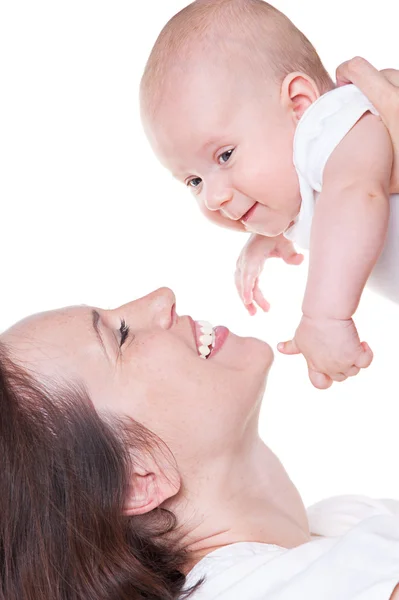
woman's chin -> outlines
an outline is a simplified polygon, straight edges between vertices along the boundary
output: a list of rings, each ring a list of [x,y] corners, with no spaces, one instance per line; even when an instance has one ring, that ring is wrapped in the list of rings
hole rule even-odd
[[[258,356],[259,362],[259,366],[265,378],[266,378],[274,361],[274,353],[272,347],[267,343],[256,338],[252,338],[252,340],[256,345],[256,349]]]
[[[242,337],[229,332],[228,338],[215,356],[213,360],[219,360],[241,370],[247,370],[253,373],[256,372],[266,376],[274,360],[274,354],[270,345],[260,339],[252,337]]]

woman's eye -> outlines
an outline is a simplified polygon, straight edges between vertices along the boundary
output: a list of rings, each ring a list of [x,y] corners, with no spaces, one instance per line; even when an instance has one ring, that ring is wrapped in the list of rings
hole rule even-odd
[[[228,162],[232,155],[234,151],[234,149],[232,149],[224,152],[218,157],[218,161],[220,164],[224,164]]]
[[[195,178],[193,178],[187,181],[187,186],[189,187],[196,188],[201,184],[202,180],[201,178],[197,177]]]
[[[121,333],[120,348],[123,345],[128,337],[129,333],[129,328],[126,324],[125,320],[123,319],[122,319],[120,328],[119,329],[120,335]]]

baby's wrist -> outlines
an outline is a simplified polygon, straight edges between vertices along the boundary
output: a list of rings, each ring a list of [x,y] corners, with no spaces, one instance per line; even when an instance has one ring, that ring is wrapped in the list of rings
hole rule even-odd
[[[321,323],[328,323],[348,321],[351,320],[351,317],[338,316],[334,314],[330,314],[326,312],[320,311],[311,312],[307,311],[306,312],[302,311],[302,319],[304,320]]]
[[[315,298],[310,299],[306,293],[302,306],[302,312],[304,316],[312,319],[323,320],[336,320],[343,321],[350,320],[354,313],[346,307],[339,306],[331,297],[330,301],[326,298],[316,300]]]

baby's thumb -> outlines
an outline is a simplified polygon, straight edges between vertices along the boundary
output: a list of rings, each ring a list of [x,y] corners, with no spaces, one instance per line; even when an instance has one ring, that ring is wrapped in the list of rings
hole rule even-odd
[[[294,265],[301,265],[304,259],[304,255],[296,252],[295,252],[286,257],[283,257],[283,259],[287,264]]]
[[[288,355],[293,355],[300,354],[300,350],[299,350],[295,341],[295,339],[288,341],[279,343],[277,347],[278,351],[283,354]]]
[[[298,265],[302,263],[304,256],[296,251],[295,247],[291,241],[285,240],[285,243],[279,245],[279,252],[282,259],[288,264],[294,265]]]

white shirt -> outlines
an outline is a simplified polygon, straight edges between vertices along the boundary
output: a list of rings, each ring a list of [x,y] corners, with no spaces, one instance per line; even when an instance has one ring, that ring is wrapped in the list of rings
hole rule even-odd
[[[191,586],[205,576],[205,581],[193,596],[193,600],[286,600],[388,600],[399,581],[399,502],[391,500],[374,500],[360,496],[344,496],[321,501],[307,511],[313,540],[292,550],[273,545],[250,542],[236,543],[212,552],[198,563],[188,575],[186,585]]]
[[[299,181],[302,202],[299,214],[291,227],[283,234],[304,249],[309,249],[311,227],[315,204],[322,189],[324,168],[334,150],[345,136],[365,113],[370,112],[377,115],[377,111],[359,89],[352,85],[348,85],[333,90],[323,95],[307,109],[298,124],[294,140],[293,158]],[[368,281],[368,286],[390,299],[399,303],[399,195],[391,195],[391,209],[387,237],[384,249]]]

